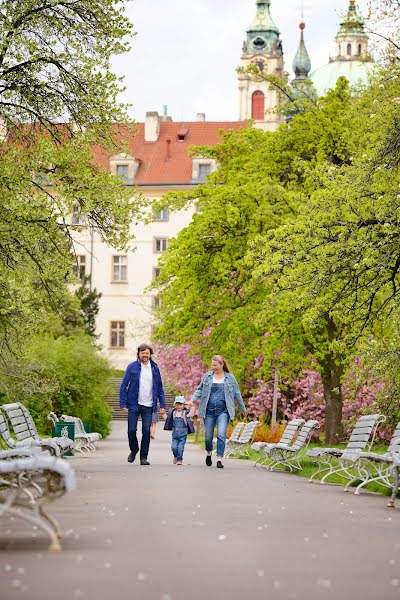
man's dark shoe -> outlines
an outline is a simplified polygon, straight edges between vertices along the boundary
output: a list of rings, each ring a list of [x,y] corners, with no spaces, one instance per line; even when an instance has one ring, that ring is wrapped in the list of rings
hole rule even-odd
[[[216,467],[221,469],[225,467],[224,466],[220,460],[218,460],[216,466]]]
[[[130,452],[130,453],[127,460],[128,460],[128,463],[133,463],[135,459],[137,452]]]
[[[150,465],[150,462],[146,459],[140,459],[140,464],[143,465]]]
[[[207,466],[212,466],[212,459],[210,455],[208,455],[206,456],[206,460],[205,462]]]

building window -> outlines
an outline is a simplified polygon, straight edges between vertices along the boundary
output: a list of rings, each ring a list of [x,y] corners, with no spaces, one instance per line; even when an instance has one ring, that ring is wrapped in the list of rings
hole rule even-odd
[[[168,239],[166,238],[154,238],[154,243],[153,250],[155,253],[159,253],[163,252],[167,250],[168,243]]]
[[[154,221],[168,221],[169,219],[169,211],[167,208],[163,208],[155,217]]]
[[[157,280],[158,276],[159,277],[161,269],[159,268],[161,267],[153,267],[153,281]]]
[[[113,266],[112,279],[115,283],[115,281],[127,281],[127,255],[118,255],[113,257]]]
[[[351,56],[352,52],[351,44],[349,44],[351,43],[347,44],[347,55],[350,56]]]
[[[358,46],[358,55],[360,56],[362,52],[362,46],[360,43]]]
[[[73,206],[73,211],[71,220],[71,224],[74,225],[84,225],[85,223],[85,218],[81,211],[80,207],[77,205]]]
[[[211,173],[211,164],[209,163],[207,164],[200,164],[199,167],[199,180],[201,181],[205,181],[207,176]]]
[[[252,96],[252,119],[261,121],[265,119],[265,97],[262,91],[255,91]]]
[[[128,164],[117,164],[116,167],[116,175],[122,178],[123,182],[125,182],[130,179],[129,178],[129,168]]]
[[[160,300],[158,296],[153,296],[152,301],[153,310],[154,309],[156,309],[160,307]]]
[[[73,272],[77,278],[78,281],[81,282],[84,280],[86,272],[86,256],[84,255],[78,255],[75,257],[75,261],[72,268]]]
[[[340,43],[338,48],[339,56],[341,56],[341,47]]]
[[[111,348],[125,348],[125,321],[111,321],[111,331],[110,344]]]

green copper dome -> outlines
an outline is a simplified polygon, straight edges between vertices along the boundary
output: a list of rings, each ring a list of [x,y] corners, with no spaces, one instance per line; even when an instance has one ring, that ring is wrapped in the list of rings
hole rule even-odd
[[[322,66],[311,73],[310,78],[319,96],[325,95],[329,89],[334,88],[339,77],[344,76],[349,82],[351,86],[359,86],[357,85],[367,86],[370,76],[376,67],[375,63],[371,61],[366,62],[360,61],[334,61]]]
[[[340,25],[340,27],[335,39],[336,43],[336,56],[327,64],[317,69],[311,73],[310,78],[313,83],[318,95],[325,95],[329,89],[335,87],[337,79],[342,76],[346,78],[352,87],[359,86],[368,86],[369,79],[375,68],[375,64],[368,50],[368,36],[364,28],[364,20],[358,15],[355,0],[349,0],[349,5],[347,13]]]
[[[264,0],[266,1],[256,0],[257,10],[255,17],[247,30],[247,39],[244,48],[244,53],[248,56],[264,55],[269,56],[282,56],[282,44],[280,38],[280,34],[279,30],[273,21],[270,12],[271,0]]]

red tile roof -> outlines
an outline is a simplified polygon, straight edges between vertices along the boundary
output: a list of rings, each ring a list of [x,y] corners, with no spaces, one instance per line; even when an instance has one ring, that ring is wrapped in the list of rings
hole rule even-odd
[[[167,184],[190,184],[192,180],[192,158],[189,154],[189,147],[203,145],[212,146],[221,142],[222,137],[219,131],[237,130],[247,126],[247,122],[179,122],[161,121],[159,139],[155,142],[144,142],[144,124],[119,126],[119,130],[127,148],[127,152],[141,162],[134,183],[138,185]],[[109,160],[111,155],[98,147],[95,151],[95,159],[105,168],[109,168]],[[182,135],[185,131],[185,138],[182,142],[178,140],[178,134]]]

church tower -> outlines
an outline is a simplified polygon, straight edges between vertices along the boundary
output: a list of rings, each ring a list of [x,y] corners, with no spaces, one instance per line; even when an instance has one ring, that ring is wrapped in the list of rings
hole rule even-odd
[[[282,44],[279,31],[272,19],[270,12],[271,0],[256,0],[257,11],[254,19],[247,30],[247,37],[244,43],[241,61],[241,67],[247,67],[255,63],[263,73],[283,77],[284,67]],[[268,82],[254,80],[250,75],[239,73],[239,91],[240,99],[239,120],[253,119],[256,125],[264,130],[275,131],[284,120],[281,114],[272,112],[283,102],[278,90],[271,90]]]

